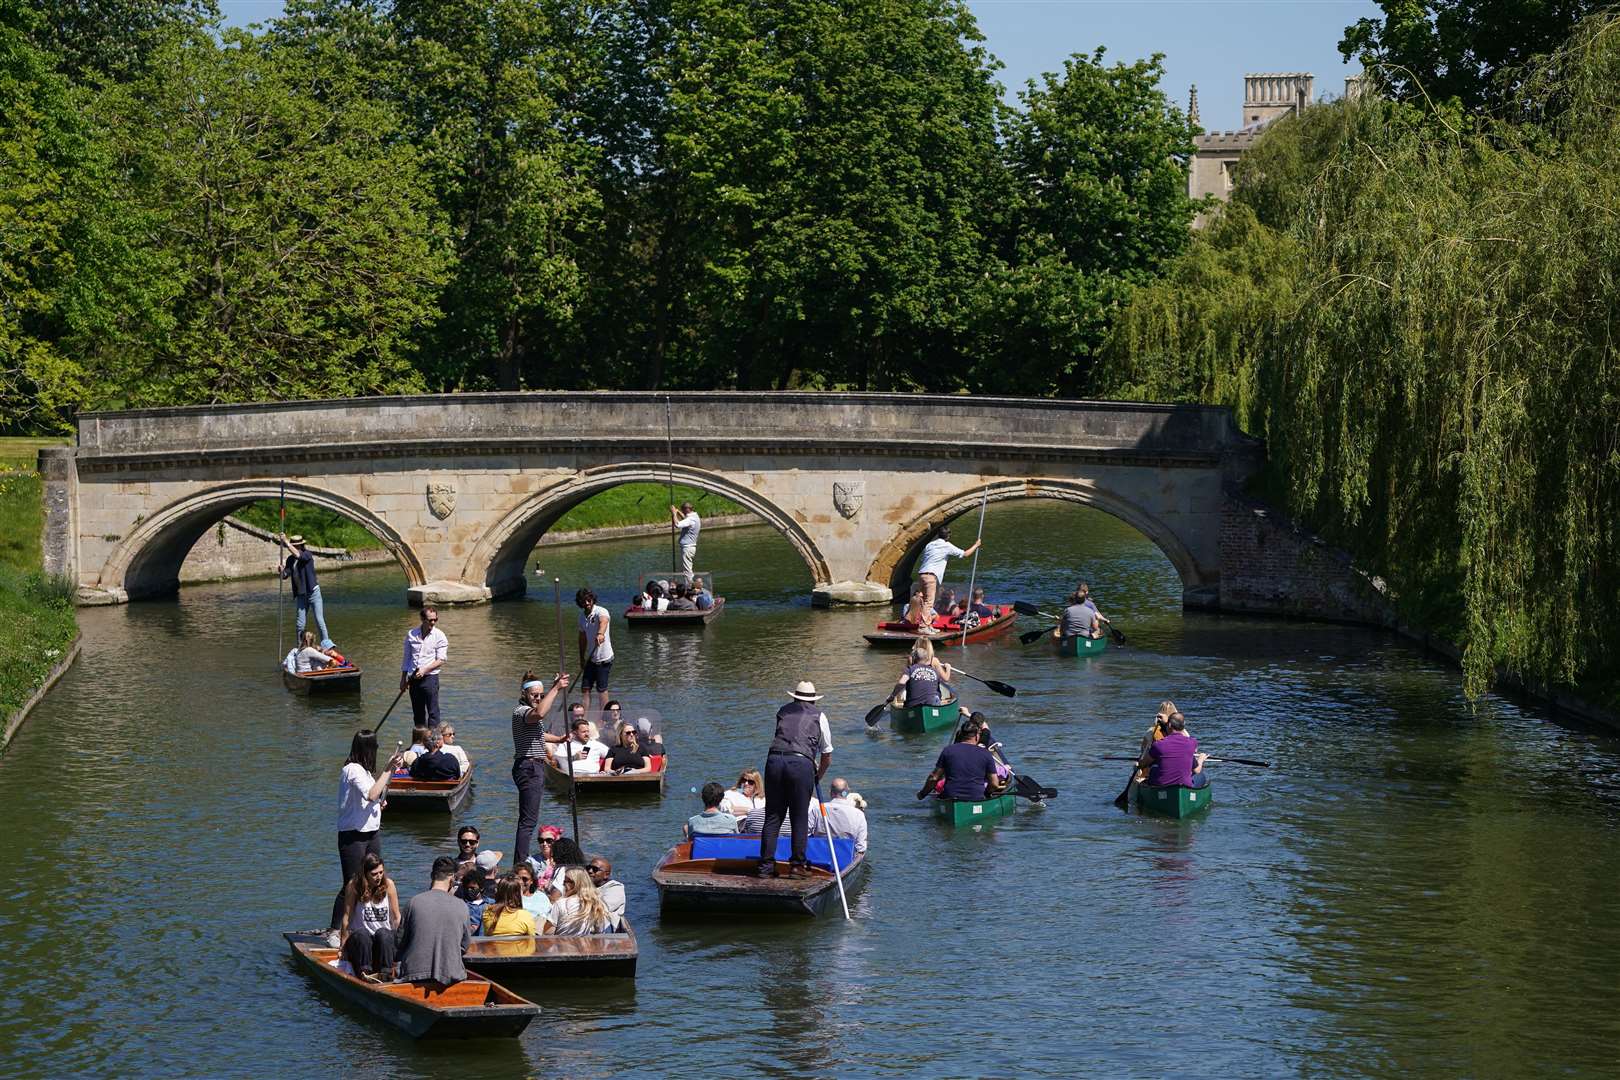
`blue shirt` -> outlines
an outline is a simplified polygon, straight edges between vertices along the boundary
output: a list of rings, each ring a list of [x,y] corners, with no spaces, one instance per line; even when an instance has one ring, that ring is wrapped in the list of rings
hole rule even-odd
[[[706,810],[690,817],[687,824],[688,835],[707,834],[718,834],[722,835],[735,834],[739,831],[736,817],[727,812]]]
[[[939,676],[931,664],[924,663],[908,666],[905,698],[905,704],[907,708],[925,705],[936,706],[940,704],[941,698]]]
[[[986,794],[988,776],[994,775],[995,761],[990,752],[974,743],[956,742],[945,748],[936,762],[936,767],[944,772],[945,780],[943,794],[946,798],[971,801],[982,801]]]

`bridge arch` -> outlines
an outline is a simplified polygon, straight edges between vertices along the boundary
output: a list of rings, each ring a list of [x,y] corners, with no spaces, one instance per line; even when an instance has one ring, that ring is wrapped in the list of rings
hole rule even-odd
[[[995,481],[965,489],[939,501],[897,530],[882,547],[868,570],[868,581],[887,584],[897,596],[905,596],[913,567],[922,547],[935,529],[976,508],[983,496],[990,502],[1032,498],[1056,499],[1095,508],[1118,518],[1148,537],[1165,554],[1180,576],[1185,594],[1214,583],[1219,577],[1200,565],[1174,529],[1135,503],[1087,481],[1058,478],[1019,478]],[[968,537],[960,536],[952,538],[963,547]]]
[[[140,521],[119,541],[101,570],[99,582],[102,589],[122,591],[128,598],[164,595],[178,590],[180,566],[202,535],[234,511],[256,501],[278,498],[283,490],[282,481],[264,479],[229,483],[211,487],[171,502]],[[404,569],[409,585],[421,585],[426,579],[421,560],[406,540],[392,526],[360,504],[328,490],[301,482],[289,481],[284,484],[287,498],[327,509],[357,522],[378,538]]]
[[[467,561],[461,580],[484,583],[494,597],[523,591],[526,582],[525,561],[542,536],[566,512],[597,493],[630,482],[668,483],[672,472],[669,463],[629,462],[586,469],[560,484],[536,493],[512,509],[479,540]],[[673,468],[673,481],[722,495],[746,507],[781,533],[805,562],[815,584],[831,581],[828,561],[807,530],[793,516],[751,488],[742,485],[720,473],[677,464]]]

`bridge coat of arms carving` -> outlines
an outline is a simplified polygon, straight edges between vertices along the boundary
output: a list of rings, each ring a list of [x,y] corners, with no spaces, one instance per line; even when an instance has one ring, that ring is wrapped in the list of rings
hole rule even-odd
[[[445,482],[430,482],[427,486],[426,496],[429,509],[436,519],[445,520],[455,509],[457,492],[453,484]]]
[[[859,512],[863,504],[865,481],[833,482],[833,503],[840,515],[846,519],[853,519]]]

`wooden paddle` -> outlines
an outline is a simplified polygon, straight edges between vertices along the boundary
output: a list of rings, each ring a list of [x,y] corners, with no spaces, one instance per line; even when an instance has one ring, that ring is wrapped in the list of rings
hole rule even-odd
[[[1030,777],[1019,772],[1007,762],[1001,752],[1003,745],[999,742],[994,742],[989,749],[999,762],[1012,771],[1014,794],[1036,803],[1042,802],[1046,798],[1055,797],[1058,793],[1056,789],[1044,787]]]
[[[1040,610],[1033,605],[1022,601],[1015,601],[1013,605],[1018,613],[1030,616],[1049,619],[1055,622],[1060,621],[1060,617]],[[1121,645],[1127,644],[1126,635],[1112,624],[1111,620],[1099,615],[1115,643]],[[1030,632],[1020,635],[1020,641],[1025,645],[1031,644],[1047,632],[1043,630]]]
[[[983,679],[958,667],[952,665],[951,669],[954,674],[959,674],[980,683],[1001,696],[1014,697],[1017,693],[1017,688],[1000,681]]]
[[[278,665],[285,662],[282,649],[283,639],[283,614],[284,610],[283,593],[283,584],[285,580],[285,559],[282,553],[282,546],[278,543],[277,552],[279,565],[278,572],[278,632],[277,659]],[[285,538],[285,480],[280,483],[280,507],[279,512],[280,536]]]

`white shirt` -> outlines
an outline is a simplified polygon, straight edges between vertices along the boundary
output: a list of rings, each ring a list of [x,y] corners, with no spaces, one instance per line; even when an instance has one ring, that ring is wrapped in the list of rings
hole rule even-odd
[[[424,639],[418,626],[411,629],[406,635],[402,665],[402,673],[418,670],[435,660],[443,661],[447,658],[448,642],[444,633],[435,626]]]
[[[582,745],[571,737],[565,745],[565,752],[574,759],[573,772],[600,772],[601,762],[608,754],[606,746],[593,738]],[[567,762],[559,760],[556,765],[564,771],[568,771]],[[585,758],[577,757],[581,750],[585,751]]]
[[[470,768],[470,761],[465,751],[459,745],[442,744],[442,750],[456,758],[459,764],[459,776],[465,776]]]
[[[846,837],[854,839],[856,853],[865,853],[867,846],[867,823],[865,813],[844,798],[835,797],[826,802],[826,820],[831,829],[831,836],[837,838]],[[812,813],[812,832],[821,832],[819,813]]]
[[[700,526],[700,518],[696,512],[692,511],[676,522],[679,533],[678,541],[680,546],[687,547],[696,547]]]
[[[596,663],[607,663],[613,660],[614,654],[611,644],[610,615],[606,608],[599,604],[594,606],[588,611],[581,611],[578,621],[579,631],[586,635],[587,653],[588,661]],[[598,629],[597,619],[602,620],[601,625],[604,635],[602,642],[598,645],[595,640]]]
[[[755,807],[763,807],[765,803],[763,797],[749,797],[736,788],[726,790],[719,808],[741,820]]]
[[[943,571],[948,557],[965,557],[964,551],[942,538],[933,540],[924,547],[917,572],[933,574],[938,581],[943,581]]]
[[[623,919],[625,907],[625,890],[623,884],[613,878],[601,885],[596,887],[598,895],[615,920],[615,926]]]
[[[349,763],[342,768],[338,797],[338,813],[337,828],[339,832],[348,831],[370,832],[378,830],[381,824],[382,800],[368,800],[366,796],[376,781],[361,764]]]

